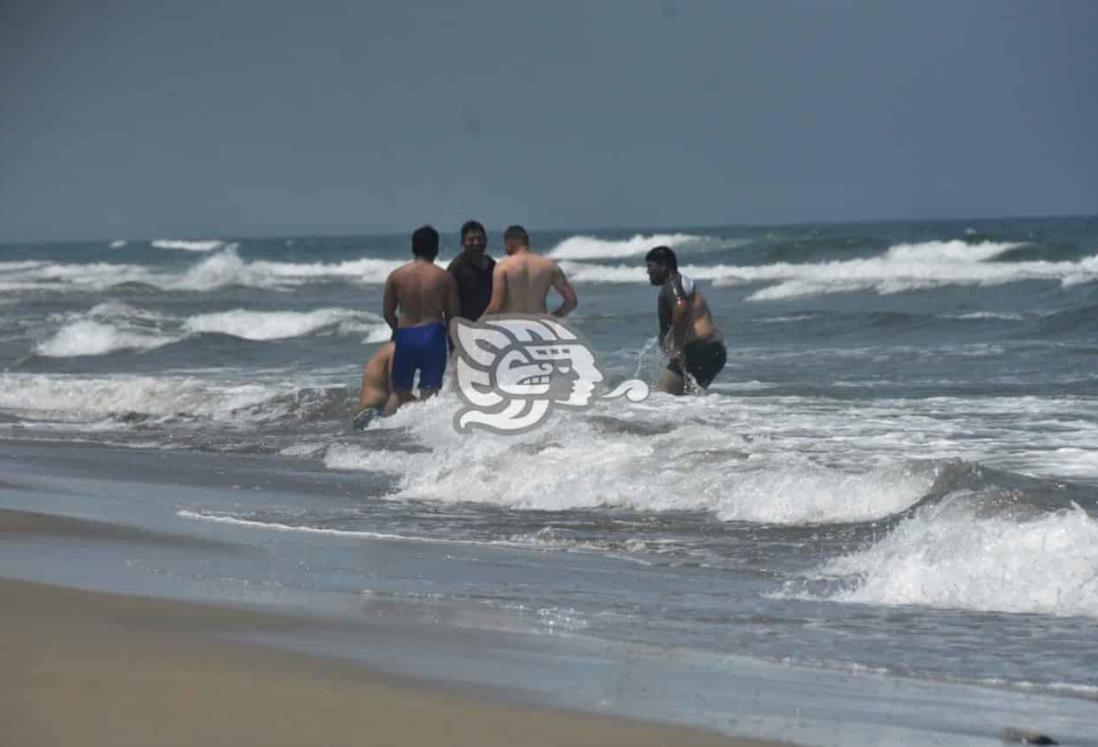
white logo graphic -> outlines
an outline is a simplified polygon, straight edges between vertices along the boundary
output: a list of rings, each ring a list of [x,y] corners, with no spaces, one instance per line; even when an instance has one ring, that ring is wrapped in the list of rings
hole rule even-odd
[[[562,320],[548,315],[500,315],[483,322],[471,322],[458,318],[452,319],[450,328],[457,355],[456,374],[459,395],[465,406],[455,415],[454,426],[460,433],[479,428],[499,433],[517,433],[535,428],[547,418],[554,407],[581,409],[590,406],[594,390],[605,378],[588,343]],[[648,396],[649,388],[643,381],[631,378],[608,393],[599,395],[602,400],[625,396],[630,402],[640,402]]]

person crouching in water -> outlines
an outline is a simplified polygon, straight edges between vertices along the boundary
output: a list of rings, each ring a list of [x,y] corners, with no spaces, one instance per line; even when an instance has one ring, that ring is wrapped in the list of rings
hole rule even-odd
[[[439,245],[439,234],[432,226],[423,226],[412,234],[413,260],[390,273],[385,284],[383,307],[383,315],[394,333],[394,348],[391,369],[391,384],[392,392],[383,414],[389,416],[401,405],[414,399],[413,390],[415,371],[419,371],[419,391],[421,398],[429,398],[438,392],[441,387],[447,360],[447,342],[446,319],[457,316],[460,310],[457,287],[451,275],[435,264]]]
[[[395,343],[387,342],[380,347],[365,365],[359,400],[359,408],[352,422],[352,427],[357,430],[363,430],[377,417],[383,414],[388,403],[391,393],[391,367]]]
[[[659,343],[668,356],[668,364],[657,385],[657,389],[675,395],[681,395],[687,392],[687,375],[704,391],[726,364],[727,353],[721,334],[713,320],[706,300],[692,280],[679,272],[675,253],[668,246],[660,246],[649,251],[645,258],[649,278],[652,285],[661,287],[658,299]]]

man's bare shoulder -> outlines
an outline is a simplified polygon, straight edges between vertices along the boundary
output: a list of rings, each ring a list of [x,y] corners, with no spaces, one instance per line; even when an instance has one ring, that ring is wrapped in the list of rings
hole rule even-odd
[[[412,261],[393,271],[393,275],[399,273],[404,276],[411,278],[424,279],[437,279],[443,276],[449,277],[449,273],[443,268],[432,262],[416,261]]]
[[[495,267],[495,271],[506,273],[513,272],[525,265],[525,257],[512,255],[504,257],[497,261]]]
[[[453,278],[449,271],[434,263],[426,266],[424,272],[425,276],[430,277],[439,282],[448,283],[453,282]]]
[[[414,262],[407,262],[393,270],[388,274],[390,279],[397,280],[406,275],[414,268],[415,264]]]
[[[558,270],[559,266],[558,262],[553,259],[539,255],[531,255],[531,268],[539,273],[554,273]]]

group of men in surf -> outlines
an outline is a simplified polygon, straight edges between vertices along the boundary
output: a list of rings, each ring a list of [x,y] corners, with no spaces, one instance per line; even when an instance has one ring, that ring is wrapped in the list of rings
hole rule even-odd
[[[532,251],[528,233],[522,226],[512,225],[502,234],[506,256],[497,262],[487,254],[487,234],[482,224],[472,220],[461,226],[461,252],[444,270],[436,264],[440,235],[431,225],[413,231],[411,244],[412,260],[390,273],[384,285],[383,315],[393,332],[392,341],[381,346],[365,367],[355,428],[363,428],[377,416],[388,416],[415,398],[415,373],[419,372],[419,399],[429,398],[441,389],[449,352],[447,324],[453,317],[475,321],[497,314],[538,314],[565,317],[579,305],[576,292],[557,263]],[[726,349],[703,293],[690,278],[679,272],[676,253],[668,246],[656,246],[644,257],[650,283],[660,288],[658,299],[659,344],[668,362],[655,388],[676,395],[705,390],[726,363]],[[550,313],[546,302],[551,288],[561,297],[561,304]]]

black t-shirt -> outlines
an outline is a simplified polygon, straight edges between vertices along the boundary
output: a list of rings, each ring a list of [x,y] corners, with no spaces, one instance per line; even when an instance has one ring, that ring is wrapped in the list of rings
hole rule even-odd
[[[487,307],[491,299],[492,289],[492,279],[495,262],[491,257],[484,255],[486,262],[484,268],[479,267],[462,252],[450,263],[447,270],[455,280],[458,289],[461,317],[472,320],[478,319]]]

